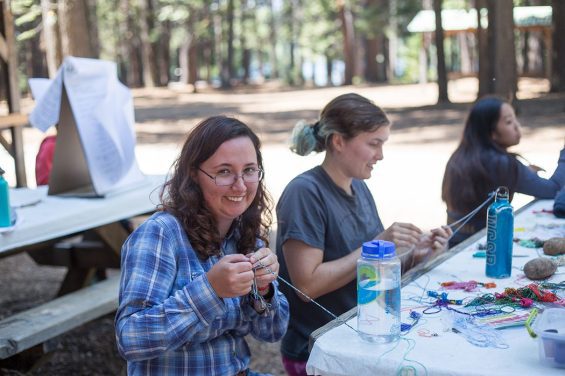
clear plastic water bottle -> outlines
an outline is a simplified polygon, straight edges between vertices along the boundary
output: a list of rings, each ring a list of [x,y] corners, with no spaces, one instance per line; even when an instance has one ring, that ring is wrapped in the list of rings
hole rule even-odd
[[[400,333],[401,261],[396,255],[394,243],[380,240],[363,243],[361,257],[357,262],[357,316],[358,330],[362,338],[371,342],[386,343],[398,340]]]
[[[486,276],[493,278],[506,278],[511,277],[513,240],[513,224],[514,220],[513,209],[509,202],[509,190],[505,187],[499,187],[496,191],[495,196],[495,200],[489,207],[487,213],[487,240],[486,263]]]
[[[8,184],[3,176],[5,170],[0,169],[0,227],[8,227],[12,225],[11,220],[11,210],[9,200],[9,191]]]

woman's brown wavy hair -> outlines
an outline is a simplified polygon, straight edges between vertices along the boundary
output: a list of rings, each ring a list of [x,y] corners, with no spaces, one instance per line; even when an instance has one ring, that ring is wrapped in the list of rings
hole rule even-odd
[[[256,134],[245,124],[234,118],[223,116],[215,116],[206,119],[199,123],[190,133],[185,142],[180,155],[173,165],[172,177],[166,182],[161,193],[161,204],[160,209],[169,212],[180,220],[187,234],[191,244],[201,259],[220,254],[221,239],[218,231],[216,222],[206,205],[202,191],[200,187],[193,177],[201,164],[211,157],[224,142],[239,137],[248,137],[252,142],[255,148],[259,168],[263,169],[263,161],[260,149],[261,143]],[[257,238],[262,239],[268,247],[268,230],[272,222],[272,200],[264,185],[264,179],[258,183],[256,196],[249,207],[233,224],[238,227],[240,236],[237,243],[237,248],[242,255],[255,251]]]

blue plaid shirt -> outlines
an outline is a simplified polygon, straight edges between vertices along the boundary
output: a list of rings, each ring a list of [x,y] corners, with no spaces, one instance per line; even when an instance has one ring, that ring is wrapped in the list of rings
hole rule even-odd
[[[179,221],[173,215],[159,211],[141,225],[126,241],[122,249],[122,269],[119,302],[115,325],[118,347],[121,354],[127,361],[128,375],[233,375],[249,367],[250,351],[243,337],[249,334],[260,340],[274,343],[285,334],[289,317],[288,302],[274,281],[275,293],[271,301],[271,309],[262,314],[257,313],[251,305],[249,297],[219,298],[209,283],[206,273],[220,258],[215,256],[203,261],[197,257]],[[221,245],[223,254],[236,253],[236,237],[232,232]]]

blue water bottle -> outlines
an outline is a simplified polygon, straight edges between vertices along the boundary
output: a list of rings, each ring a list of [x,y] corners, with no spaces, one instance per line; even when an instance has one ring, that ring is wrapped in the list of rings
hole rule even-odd
[[[487,213],[487,240],[486,263],[486,276],[493,278],[507,278],[511,276],[513,237],[513,224],[514,220],[513,209],[509,202],[509,191],[507,187],[498,187],[495,193],[495,200],[489,207]]]
[[[11,210],[9,200],[9,189],[8,184],[3,176],[5,170],[0,169],[0,227],[7,227],[11,226],[11,217],[10,212]]]

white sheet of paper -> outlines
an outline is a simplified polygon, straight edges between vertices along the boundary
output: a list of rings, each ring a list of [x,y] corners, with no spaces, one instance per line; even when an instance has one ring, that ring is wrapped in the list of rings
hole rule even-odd
[[[36,101],[40,101],[48,90],[53,80],[45,78],[30,78],[28,81],[29,86],[33,97]]]
[[[29,120],[32,125],[44,132],[52,126],[58,123],[59,119],[61,103],[62,87],[63,80],[62,69],[60,68],[55,79],[46,81],[33,81],[37,79],[30,79],[29,84],[33,94],[36,99],[36,106],[29,116]]]
[[[135,161],[135,137],[133,103],[129,89],[117,80],[117,68],[114,62],[91,59],[66,57],[55,78],[48,86],[43,82],[29,83],[38,91],[37,104],[30,116],[31,124],[44,131],[58,122],[60,109],[63,84],[66,91],[84,150],[92,182],[97,194],[103,195],[113,190],[141,181],[143,177]]]

